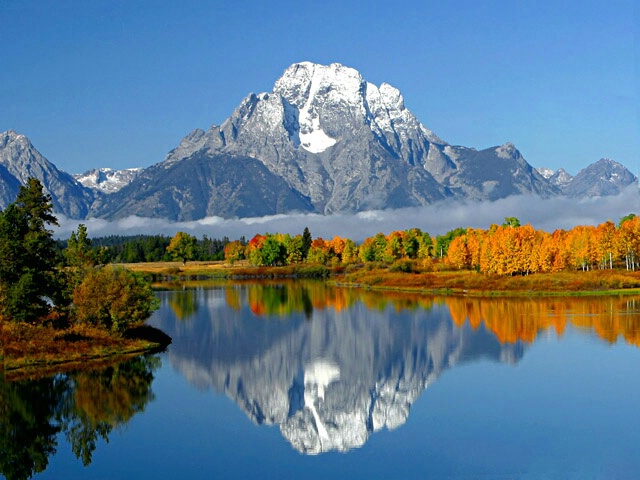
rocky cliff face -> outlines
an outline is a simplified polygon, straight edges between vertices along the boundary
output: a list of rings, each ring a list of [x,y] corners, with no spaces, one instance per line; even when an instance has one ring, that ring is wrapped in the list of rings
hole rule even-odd
[[[42,182],[45,193],[50,194],[55,211],[72,218],[85,218],[93,201],[94,195],[90,190],[86,189],[68,174],[59,170],[36,150],[27,137],[10,130],[0,134],[0,208],[4,208],[15,200],[19,185],[24,185],[29,177],[34,177]]]
[[[637,177],[634,175],[622,165],[610,159],[601,159],[580,171],[568,184],[563,187],[563,193],[569,196],[576,197],[614,195],[619,193],[625,188],[633,184],[637,184]]]
[[[313,207],[307,198],[289,188],[283,180],[271,172],[260,162],[252,158],[225,154],[208,155],[198,152],[179,162],[158,164],[139,173],[133,181],[115,193],[101,198],[93,204],[92,215],[109,219],[121,218],[133,215],[183,221],[200,219],[208,216],[245,217],[272,215],[285,211],[312,211]]]
[[[316,310],[306,318],[294,315],[286,319],[258,318],[245,307],[232,310],[225,308],[225,291],[203,291],[197,312],[193,317],[176,322],[168,309],[171,297],[183,292],[169,292],[165,298],[165,306],[156,317],[156,325],[173,337],[169,358],[173,365],[191,382],[202,388],[211,388],[232,398],[253,421],[259,424],[279,425],[283,436],[299,451],[312,454],[333,450],[344,451],[363,445],[371,434],[384,428],[397,428],[406,422],[412,405],[428,386],[447,370],[460,363],[482,357],[498,361],[516,362],[524,354],[522,345],[500,345],[494,336],[481,329],[457,328],[452,322],[445,306],[436,306],[429,310],[420,309],[393,314],[388,311],[372,310],[359,303],[339,312],[331,308]],[[247,305],[247,292],[235,290],[241,304]],[[283,298],[292,292],[282,291]]]

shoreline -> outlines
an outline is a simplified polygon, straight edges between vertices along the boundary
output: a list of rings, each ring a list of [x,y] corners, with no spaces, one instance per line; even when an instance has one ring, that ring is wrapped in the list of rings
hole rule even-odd
[[[77,370],[90,366],[100,366],[121,362],[142,354],[162,351],[171,343],[171,339],[163,332],[153,327],[145,326],[132,329],[120,337],[96,328],[76,328],[72,327],[62,330],[55,329],[47,326],[13,323],[4,321],[0,327],[3,339],[3,359],[2,374],[7,381],[37,378],[67,371]]]
[[[612,270],[568,271],[507,276],[487,275],[467,270],[427,271],[415,265],[411,271],[400,271],[393,265],[356,265],[331,267],[309,264],[269,267],[254,267],[246,265],[229,265],[222,262],[190,262],[185,265],[175,262],[153,262],[155,263],[123,264],[126,268],[152,277],[155,282],[220,280],[235,281],[249,280],[318,279],[339,287],[413,292],[431,295],[486,296],[492,297],[537,296],[631,295],[640,293],[640,271]]]
[[[316,265],[273,267],[230,266],[221,262],[196,262],[184,265],[173,262],[125,264],[126,268],[148,275],[162,282],[193,282],[198,286],[206,286],[207,281],[270,281],[314,279],[336,287],[411,293],[432,296],[506,297],[615,296],[640,294],[640,272],[614,270],[574,271],[516,276],[490,276],[470,271],[396,271],[392,266],[372,265],[327,267]],[[171,342],[170,338],[159,330],[147,325],[133,329],[120,336],[97,328],[85,327],[72,327],[62,330],[49,327],[0,321],[3,344],[0,353],[3,363],[1,372],[8,381],[31,378],[98,365],[116,363],[144,353],[164,350]]]

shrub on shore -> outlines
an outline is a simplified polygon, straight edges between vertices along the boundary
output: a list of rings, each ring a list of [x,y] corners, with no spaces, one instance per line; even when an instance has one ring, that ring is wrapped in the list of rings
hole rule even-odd
[[[101,268],[94,269],[88,272],[84,278],[75,288],[73,292],[73,298],[72,318],[74,322],[102,327],[115,333],[122,333],[128,328],[142,325],[159,304],[150,286],[143,277],[122,267],[108,265]]]

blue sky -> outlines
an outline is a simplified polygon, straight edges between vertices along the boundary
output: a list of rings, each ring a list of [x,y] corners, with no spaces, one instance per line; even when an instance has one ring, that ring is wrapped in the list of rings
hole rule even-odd
[[[538,1],[505,0],[324,2],[220,2],[212,1],[0,0],[0,131],[13,129],[28,136],[45,157],[72,174],[96,167],[122,168],[157,164],[191,129],[222,123],[249,92],[269,91],[287,66],[304,59],[320,63],[338,62],[358,69],[366,80],[376,84],[388,82],[402,91],[406,106],[430,129],[449,143],[485,149],[511,140],[533,166],[563,167],[573,174],[602,157],[610,157],[640,174],[639,15],[635,0],[590,1]]]

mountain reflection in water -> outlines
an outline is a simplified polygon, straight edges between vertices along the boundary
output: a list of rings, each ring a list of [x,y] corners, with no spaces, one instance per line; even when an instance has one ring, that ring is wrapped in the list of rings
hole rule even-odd
[[[154,316],[154,324],[174,338],[168,354],[171,363],[192,383],[203,389],[212,388],[231,397],[255,423],[279,426],[284,437],[299,451],[312,454],[333,450],[344,451],[363,445],[372,433],[384,428],[393,429],[405,423],[412,405],[428,385],[447,369],[462,362],[486,358],[496,361],[514,363],[524,354],[523,342],[503,343],[485,328],[474,328],[468,323],[459,326],[452,322],[449,306],[432,298],[332,288],[320,283],[300,282],[280,285],[256,284],[209,290],[170,292],[162,294],[164,308]],[[182,296],[193,296],[199,306],[178,322],[175,318],[175,305],[194,303],[178,299]]]

